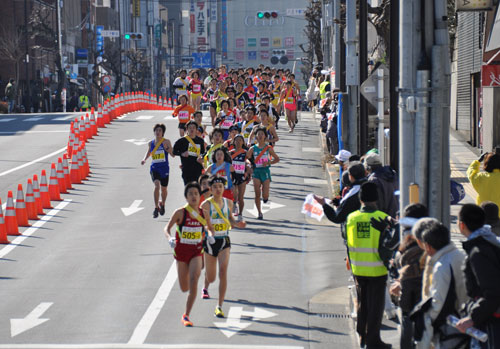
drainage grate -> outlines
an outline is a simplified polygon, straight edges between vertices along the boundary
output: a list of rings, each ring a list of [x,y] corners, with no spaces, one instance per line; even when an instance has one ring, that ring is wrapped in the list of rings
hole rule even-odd
[[[351,318],[351,315],[347,314],[328,313],[327,313],[318,313],[313,315],[320,317],[321,318],[338,318],[347,319]]]

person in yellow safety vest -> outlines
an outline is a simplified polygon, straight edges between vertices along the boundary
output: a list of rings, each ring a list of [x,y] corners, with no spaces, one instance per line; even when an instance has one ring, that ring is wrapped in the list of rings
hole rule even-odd
[[[357,331],[360,337],[361,347],[365,348],[391,348],[390,344],[382,342],[380,332],[385,302],[384,303],[387,278],[387,270],[379,254],[379,241],[382,232],[372,225],[372,218],[378,221],[387,219],[388,215],[376,209],[376,205],[378,198],[378,192],[376,183],[367,182],[362,184],[359,193],[359,198],[361,202],[361,209],[348,214],[346,227],[348,255],[350,266],[355,281],[357,294]]]
[[[320,96],[321,100],[325,99],[326,97],[326,93],[330,91],[331,90],[330,86],[330,82],[328,78],[326,78],[322,83],[321,81],[319,88]]]
[[[80,109],[87,111],[86,110],[90,109],[90,102],[88,96],[85,95],[85,94],[82,94],[81,96],[80,94],[78,106]]]

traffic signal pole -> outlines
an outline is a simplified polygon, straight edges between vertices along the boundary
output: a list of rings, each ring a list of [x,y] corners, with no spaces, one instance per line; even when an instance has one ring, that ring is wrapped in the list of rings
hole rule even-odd
[[[359,89],[358,58],[356,50],[357,43],[356,36],[356,14],[357,10],[356,1],[346,1],[346,12],[347,34],[346,47],[347,45],[346,66],[346,82],[348,93],[347,97],[348,127],[348,137],[347,141],[348,149],[352,154],[358,154],[358,99]]]

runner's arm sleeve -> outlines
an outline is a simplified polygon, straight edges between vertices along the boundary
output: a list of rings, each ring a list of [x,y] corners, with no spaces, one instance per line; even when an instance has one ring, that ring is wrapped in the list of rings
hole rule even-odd
[[[182,139],[177,140],[174,145],[173,150],[174,155],[180,155],[187,150],[187,143],[186,145],[187,140],[184,138],[180,138]]]

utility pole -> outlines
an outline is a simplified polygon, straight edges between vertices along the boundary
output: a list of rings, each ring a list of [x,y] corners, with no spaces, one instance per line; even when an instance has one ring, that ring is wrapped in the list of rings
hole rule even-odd
[[[347,97],[348,125],[348,150],[354,154],[358,153],[357,141],[358,135],[358,115],[357,110],[359,89],[358,58],[356,51],[356,46],[357,42],[356,35],[356,1],[346,1],[347,40],[346,71],[346,82],[348,93]]]
[[[390,72],[389,76],[390,92],[390,163],[391,167],[395,169],[399,168],[399,121],[398,108],[399,98],[397,90],[399,79],[398,73],[399,71],[399,49],[397,43],[399,43],[399,0],[391,0],[390,17],[390,32],[389,55],[389,66]]]
[[[119,69],[120,81],[120,85],[118,91],[118,92],[122,92],[121,86],[123,85],[123,73],[122,68],[123,70],[123,66],[122,55],[123,57],[122,50],[122,22],[121,1],[123,0],[117,0],[118,6],[118,13],[119,19],[118,23],[119,27],[119,37],[118,41],[119,45],[119,55],[120,65]]]
[[[367,0],[359,0],[359,79],[359,86],[368,78],[367,60],[368,62],[367,45]],[[359,114],[359,149],[358,153],[362,154],[366,153],[368,144],[368,102],[360,93],[359,107],[360,105]]]
[[[335,78],[334,85],[336,88],[340,88],[340,77],[342,73],[341,66],[341,59],[340,61],[341,53],[340,47],[341,37],[341,32],[339,23],[340,17],[340,0],[333,0],[333,10],[334,32],[334,43],[332,46],[333,51],[332,54],[333,61],[333,65],[335,72]]]
[[[27,0],[24,0],[24,4],[25,34],[25,76],[27,88],[26,90],[28,94],[28,100],[30,100],[31,94],[31,88],[29,78],[29,56],[28,35],[28,15],[27,4]],[[25,111],[30,113],[30,110]],[[29,106],[31,106],[31,102],[30,101]]]

